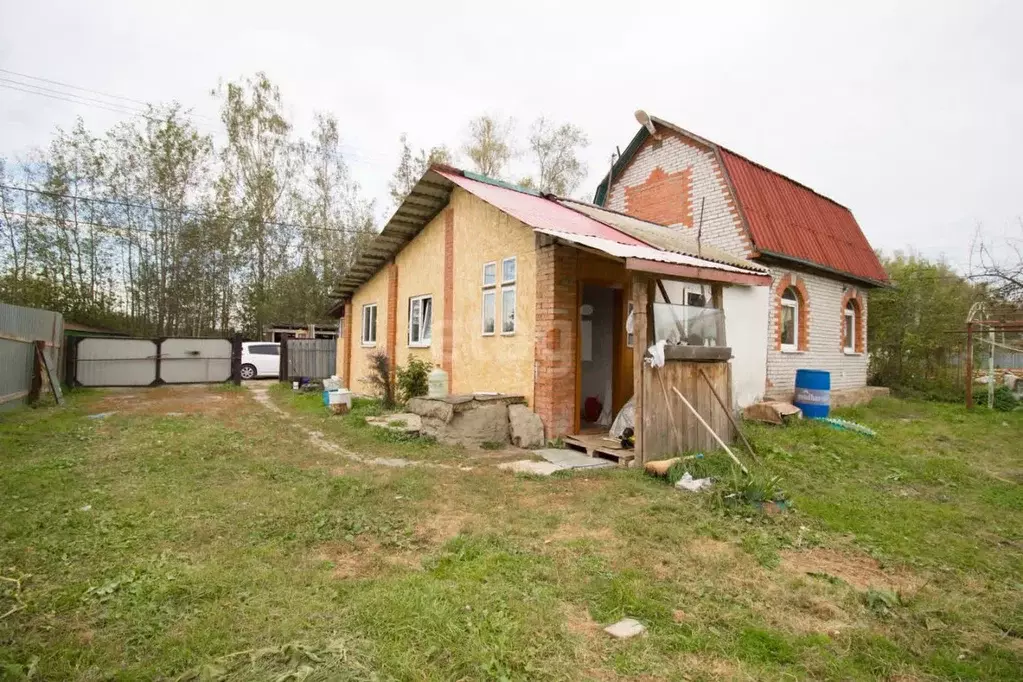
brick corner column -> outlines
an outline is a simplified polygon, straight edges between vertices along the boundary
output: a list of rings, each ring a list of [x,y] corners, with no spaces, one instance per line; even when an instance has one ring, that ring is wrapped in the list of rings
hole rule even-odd
[[[454,300],[454,211],[449,206],[444,215],[444,246],[442,346],[441,367],[448,376],[449,387],[454,386],[453,377]]]
[[[353,306],[351,299],[345,303],[344,309],[345,319],[343,334],[343,363],[342,367],[344,384],[350,391],[353,388],[352,383],[351,365],[353,330],[354,325]]]
[[[396,353],[398,277],[398,265],[392,260],[388,265],[388,287],[386,341],[386,354],[389,360],[391,381],[394,381],[396,374]]]
[[[577,303],[576,252],[573,248],[554,245],[543,245],[536,249],[535,347],[534,411],[543,419],[546,436],[553,439],[573,432],[576,404],[576,325]]]

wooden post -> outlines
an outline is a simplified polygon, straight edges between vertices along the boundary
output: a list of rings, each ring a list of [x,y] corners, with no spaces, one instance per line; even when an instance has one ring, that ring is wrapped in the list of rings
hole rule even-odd
[[[633,390],[635,413],[634,433],[635,437],[635,455],[637,464],[642,465],[645,461],[643,445],[644,419],[644,374],[646,370],[644,363],[644,356],[651,339],[650,326],[652,319],[649,307],[652,297],[650,293],[652,283],[646,275],[634,274],[632,283],[633,325],[634,342],[633,351]]]
[[[280,383],[290,383],[289,372],[289,340],[287,335],[283,335],[280,344],[279,367],[278,375]]]
[[[28,396],[28,404],[36,404],[39,400],[43,383],[43,376],[45,369],[42,359],[42,354],[45,350],[45,341],[41,340],[35,340],[34,344],[32,380]]]
[[[232,336],[231,345],[231,375],[230,379],[233,384],[237,386],[241,384],[241,364],[242,342],[242,337],[240,333],[236,331]]]
[[[718,312],[715,319],[716,329],[716,345],[720,347],[727,347],[723,298],[723,287],[720,283],[711,284],[712,298],[712,305]]]
[[[973,323],[968,321],[967,326],[966,351],[965,376],[966,408],[973,409]]]

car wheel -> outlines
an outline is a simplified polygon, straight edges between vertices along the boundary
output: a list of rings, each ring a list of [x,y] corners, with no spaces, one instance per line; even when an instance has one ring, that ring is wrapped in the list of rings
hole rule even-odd
[[[240,369],[240,375],[242,379],[247,380],[253,379],[257,377],[257,372],[255,366],[250,364],[243,364]]]

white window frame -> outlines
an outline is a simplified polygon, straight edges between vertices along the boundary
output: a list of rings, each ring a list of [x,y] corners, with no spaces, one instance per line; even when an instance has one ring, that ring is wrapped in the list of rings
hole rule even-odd
[[[483,290],[481,300],[481,332],[483,336],[494,336],[498,323],[497,311],[496,288],[491,286]],[[488,296],[492,298],[493,302],[493,328],[488,331],[486,327],[486,307],[485,303]]]
[[[502,286],[515,284],[517,277],[517,257],[508,257],[501,260],[501,282]],[[509,262],[514,263],[514,276],[510,279],[504,279],[505,268],[505,264]]]
[[[378,315],[376,303],[362,305],[362,321],[360,337],[362,347],[375,347],[377,339],[377,327]],[[367,316],[372,310],[372,325],[367,324]],[[372,330],[372,339],[367,339],[367,332]]]
[[[843,335],[849,332],[843,344],[845,354],[856,354],[856,340],[857,328],[854,304],[851,300],[847,304],[843,312]]]
[[[800,303],[798,294],[794,294],[795,300],[786,299],[785,295],[791,287],[788,287],[782,294],[778,320],[779,330],[779,338],[781,337],[783,320],[783,308],[791,308],[793,317],[793,344],[781,343],[781,350],[784,352],[798,352],[799,336],[799,307]]]
[[[482,273],[482,277],[483,287],[494,287],[497,283],[497,261],[491,261],[483,264]],[[493,267],[493,279],[491,282],[487,282],[487,267]]]
[[[510,336],[515,334],[517,326],[517,317],[516,313],[517,303],[517,293],[516,288],[513,284],[512,286],[501,286],[501,315],[500,319],[501,331],[501,336]],[[505,294],[506,292],[510,292],[513,296],[511,326],[511,330],[504,330]]]
[[[430,348],[432,340],[432,325],[434,308],[433,305],[432,294],[409,297],[408,308],[408,347],[413,348]],[[413,309],[416,303],[419,303],[420,327],[420,337],[417,341],[412,338],[412,319]],[[429,300],[431,313],[429,328],[426,329],[427,335],[423,335],[425,317],[424,313],[425,307],[424,302]]]

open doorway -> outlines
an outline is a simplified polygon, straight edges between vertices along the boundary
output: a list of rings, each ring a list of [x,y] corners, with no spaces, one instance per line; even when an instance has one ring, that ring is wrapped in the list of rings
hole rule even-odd
[[[616,369],[618,364],[616,359],[620,352],[617,346],[616,322],[620,316],[616,312],[616,303],[621,301],[620,290],[592,284],[583,284],[579,310],[579,364],[580,386],[579,415],[580,433],[606,432],[611,426],[615,411],[614,396],[620,387],[615,386]]]

